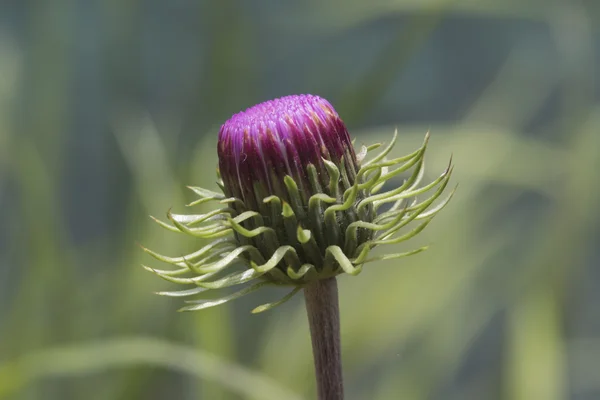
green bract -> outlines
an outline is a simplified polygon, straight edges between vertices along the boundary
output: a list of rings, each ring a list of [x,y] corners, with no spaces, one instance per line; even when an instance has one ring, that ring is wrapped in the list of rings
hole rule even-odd
[[[448,184],[452,170],[451,163],[439,177],[430,183],[420,186],[424,173],[424,157],[429,135],[419,149],[403,157],[388,158],[398,136],[395,132],[391,143],[367,161],[367,156],[382,146],[377,144],[368,147],[362,146],[349,169],[343,154],[337,163],[322,157],[322,167],[309,163],[303,167],[307,180],[299,190],[300,183],[289,175],[285,175],[276,190],[259,180],[252,182],[252,199],[263,198],[260,204],[248,205],[240,198],[197,187],[190,187],[198,197],[190,206],[211,202],[218,208],[208,213],[193,215],[166,214],[170,223],[155,220],[164,228],[211,241],[202,248],[190,254],[178,257],[167,257],[145,248],[143,249],[156,259],[171,265],[171,269],[165,270],[143,267],[168,281],[191,286],[187,289],[158,293],[165,296],[188,297],[210,290],[241,286],[240,290],[216,299],[188,300],[182,311],[198,310],[222,304],[269,285],[287,286],[292,289],[288,295],[277,301],[259,306],[252,312],[261,312],[285,302],[309,282],[342,274],[358,275],[365,264],[379,260],[398,258],[418,253],[427,248],[423,247],[406,252],[372,256],[371,252],[376,246],[397,244],[416,236],[448,202],[454,192],[434,205]],[[398,188],[385,188],[386,182],[404,173],[408,176]],[[229,192],[221,179],[219,185],[224,193]]]

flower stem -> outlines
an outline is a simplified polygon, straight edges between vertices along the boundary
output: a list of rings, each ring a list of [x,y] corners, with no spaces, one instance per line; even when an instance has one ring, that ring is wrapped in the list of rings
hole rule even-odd
[[[326,279],[314,281],[304,288],[305,298],[312,343],[318,395],[318,400],[343,400],[343,386],[340,339],[340,325],[337,282],[335,277]]]

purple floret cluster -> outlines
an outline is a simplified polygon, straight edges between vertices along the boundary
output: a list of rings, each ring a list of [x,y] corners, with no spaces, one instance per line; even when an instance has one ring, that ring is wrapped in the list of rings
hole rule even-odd
[[[329,180],[322,159],[329,160],[339,165],[343,157],[353,170],[356,165],[356,157],[347,129],[335,110],[327,100],[315,95],[292,95],[261,103],[234,115],[221,126],[218,139],[219,168],[227,195],[237,197],[249,205],[260,203],[264,195],[281,194],[280,188],[284,177],[289,174],[301,188],[307,185],[306,167],[310,164],[314,165],[319,172],[319,179],[325,186]],[[256,183],[263,184],[268,192],[259,194],[255,192]]]

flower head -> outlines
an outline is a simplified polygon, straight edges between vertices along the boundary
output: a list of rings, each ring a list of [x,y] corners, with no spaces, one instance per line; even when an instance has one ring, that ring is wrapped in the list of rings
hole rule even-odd
[[[355,175],[358,166],[350,137],[344,124],[329,102],[317,96],[309,95],[293,95],[261,103],[235,115],[220,128],[218,149],[219,167],[227,196],[234,196],[241,199],[249,206],[258,206],[263,200],[262,194],[255,192],[254,186],[257,182],[263,184],[267,194],[286,197],[285,191],[281,191],[280,183],[285,176],[290,176],[298,185],[301,192],[309,191],[311,183],[306,168],[310,164],[321,170],[325,168],[324,159],[339,165],[342,159],[346,159],[348,172]],[[319,184],[327,184],[326,176],[318,175]]]
[[[447,185],[451,172],[450,165],[438,179],[422,187],[418,187],[424,172],[423,163],[428,137],[420,148],[405,157],[387,159],[397,136],[376,156],[365,162],[365,156],[381,145],[363,146],[357,155],[345,125],[329,102],[314,95],[295,95],[264,102],[232,116],[220,129],[218,147],[221,194],[197,187],[190,188],[201,197],[190,205],[215,201],[223,206],[205,214],[191,215],[167,214],[171,224],[158,221],[163,227],[213,241],[193,253],[183,257],[169,258],[144,249],[157,259],[175,265],[178,269],[163,271],[147,268],[168,281],[193,285],[192,289],[161,294],[173,296],[191,296],[206,290],[248,284],[244,289],[216,300],[191,300],[184,310],[197,310],[226,302],[269,284],[290,286],[294,289],[281,300],[258,307],[254,311],[263,311],[282,303],[311,281],[335,276],[344,273],[355,275],[370,261],[402,257],[425,250],[421,248],[408,252],[369,257],[371,250],[378,245],[400,243],[418,234],[447,203],[452,194],[438,205],[432,206]],[[400,187],[380,192],[386,182],[406,171],[413,171]],[[417,226],[406,232],[402,229],[415,220],[420,222]],[[419,203],[416,196],[430,191],[431,195]]]

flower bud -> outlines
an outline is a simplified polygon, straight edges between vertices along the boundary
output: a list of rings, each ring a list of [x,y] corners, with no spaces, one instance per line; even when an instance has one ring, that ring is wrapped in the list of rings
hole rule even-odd
[[[447,203],[453,192],[441,204],[433,205],[443,192],[450,178],[451,165],[432,183],[419,187],[424,171],[424,157],[428,136],[421,147],[407,156],[387,159],[398,135],[377,155],[365,162],[365,156],[381,145],[363,147],[356,153],[345,125],[329,102],[314,95],[295,95],[264,102],[232,116],[219,130],[218,152],[221,194],[198,187],[190,188],[201,197],[190,205],[217,201],[223,206],[205,214],[187,215],[167,214],[172,224],[158,221],[164,228],[213,241],[192,254],[181,257],[166,257],[147,249],[143,249],[159,260],[177,266],[174,270],[157,270],[145,267],[170,282],[195,285],[192,289],[161,293],[170,296],[192,296],[205,290],[250,284],[239,291],[216,300],[191,300],[184,310],[198,310],[227,302],[269,284],[290,286],[294,289],[282,299],[256,308],[255,312],[264,311],[282,303],[311,281],[333,277],[342,273],[357,275],[364,264],[375,260],[397,258],[421,252],[425,247],[406,252],[369,257],[371,250],[376,246],[403,242],[418,234]],[[398,187],[380,192],[387,181],[409,170],[411,175]],[[420,221],[411,231],[403,232],[412,221]],[[416,196],[432,191],[424,201],[417,201]],[[241,270],[236,268],[240,263],[245,267]]]
[[[291,177],[297,184],[301,193],[307,194],[312,192],[310,179],[307,170],[308,165],[314,165],[318,174],[318,183],[326,187],[329,180],[323,159],[339,165],[343,158],[346,162],[346,168],[348,175],[354,178],[358,167],[355,152],[345,125],[328,101],[317,96],[309,95],[293,95],[261,103],[233,116],[220,129],[218,147],[219,167],[227,196],[232,196],[242,199],[248,207],[256,209],[258,204],[262,203],[264,194],[280,196],[283,200],[288,195],[283,189],[283,181],[286,176]],[[261,193],[256,193],[255,188],[257,184],[262,186]]]
[[[253,221],[246,221],[241,225],[248,229],[264,226],[272,229],[276,234],[239,241],[249,242],[259,250],[266,259],[270,258],[272,250],[284,245],[293,247],[302,265],[311,262],[316,272],[321,273],[327,247],[333,245],[344,246],[345,227],[358,220],[356,206],[363,196],[359,195],[356,181],[359,165],[346,127],[329,102],[319,97],[310,95],[295,95],[269,101],[255,106],[235,115],[224,124],[219,133],[218,156],[225,195],[242,200],[235,205],[238,214],[248,210],[260,213],[262,218],[258,225]],[[329,212],[330,218],[325,220],[325,211],[336,202],[343,202],[342,194],[347,191],[352,196],[348,206],[336,212]],[[364,216],[369,222],[373,215],[371,205],[365,209]],[[286,262],[280,262],[278,267],[287,270]]]

